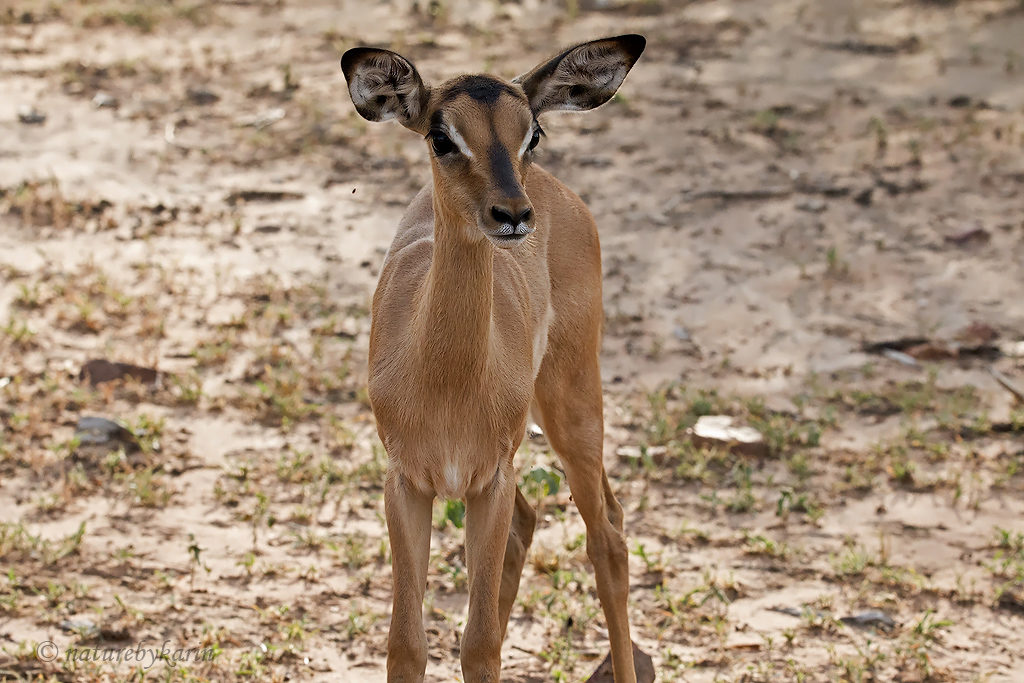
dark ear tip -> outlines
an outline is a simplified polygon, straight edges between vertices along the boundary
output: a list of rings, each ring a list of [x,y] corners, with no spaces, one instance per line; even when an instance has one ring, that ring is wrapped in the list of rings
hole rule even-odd
[[[342,55],[340,62],[341,68],[347,76],[350,72],[358,63],[362,56],[373,49],[362,46],[347,49],[347,51]]]
[[[628,34],[617,37],[617,39],[625,48],[634,60],[638,59],[643,52],[646,46],[646,39],[643,35],[637,34]]]

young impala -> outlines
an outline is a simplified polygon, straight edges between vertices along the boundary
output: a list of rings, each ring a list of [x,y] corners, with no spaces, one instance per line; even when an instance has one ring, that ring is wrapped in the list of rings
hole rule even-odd
[[[602,271],[596,223],[581,199],[532,160],[543,134],[537,117],[551,110],[589,110],[609,101],[646,46],[642,35],[626,35],[592,41],[569,49],[510,82],[487,75],[465,75],[428,88],[410,61],[391,51],[360,46],[344,53],[341,64],[356,111],[371,122],[393,119],[426,138],[434,178],[411,202],[387,255],[373,301],[369,361],[369,396],[389,462],[384,500],[392,554],[394,591],[387,660],[388,681],[422,681],[428,653],[421,612],[426,582],[434,496],[466,501],[466,557],[469,580],[469,613],[460,652],[466,682],[499,681],[501,645],[535,526],[536,515],[517,487],[513,460],[531,413],[561,459],[573,497],[586,525],[587,555],[595,567],[598,595],[608,624],[615,681],[623,683],[636,681],[627,611],[628,573],[622,509],[612,493],[603,465],[603,424],[599,353],[602,330]]]

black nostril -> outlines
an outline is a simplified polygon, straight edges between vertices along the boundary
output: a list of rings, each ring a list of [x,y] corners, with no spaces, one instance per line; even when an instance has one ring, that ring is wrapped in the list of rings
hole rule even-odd
[[[493,217],[498,223],[515,225],[517,222],[510,212],[498,206],[492,206],[491,213]]]
[[[532,208],[525,208],[520,214],[518,221],[520,223],[525,223],[529,221],[532,215]]]

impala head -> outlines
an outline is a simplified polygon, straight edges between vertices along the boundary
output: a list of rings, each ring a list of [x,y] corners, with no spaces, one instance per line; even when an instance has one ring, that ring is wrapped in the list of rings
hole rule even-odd
[[[431,158],[436,206],[455,215],[463,225],[473,226],[471,238],[488,239],[501,248],[520,244],[534,229],[534,211],[524,188],[524,177],[543,133],[537,118],[544,112],[558,110],[591,110],[611,98],[645,47],[645,39],[638,35],[627,35],[590,41],[569,49],[510,82],[488,75],[463,75],[433,87],[426,86],[413,64],[397,53],[377,48],[358,47],[348,50],[340,61],[354,105],[361,116],[371,121],[395,120],[425,137]]]

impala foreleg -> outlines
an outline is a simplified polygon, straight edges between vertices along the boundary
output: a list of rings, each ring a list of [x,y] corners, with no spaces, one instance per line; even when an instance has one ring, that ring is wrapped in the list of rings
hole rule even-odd
[[[499,614],[499,595],[501,591],[504,556],[515,503],[516,486],[510,461],[502,463],[492,482],[477,494],[467,497],[466,524],[466,555],[469,578],[469,613],[461,650],[462,671],[466,683],[498,683],[500,674],[500,654],[503,630]]]
[[[527,501],[520,490],[516,486],[513,516],[505,549],[499,600],[499,620],[502,627],[502,639],[506,633],[509,616],[517,595],[522,572],[535,529],[537,516],[534,510]]]
[[[386,480],[384,494],[385,510],[391,546],[393,577],[393,609],[388,641],[387,669],[389,683],[423,681],[427,655],[427,647],[422,616],[422,607],[426,583],[431,531],[431,516],[433,496],[419,491],[403,475],[390,471]]]

